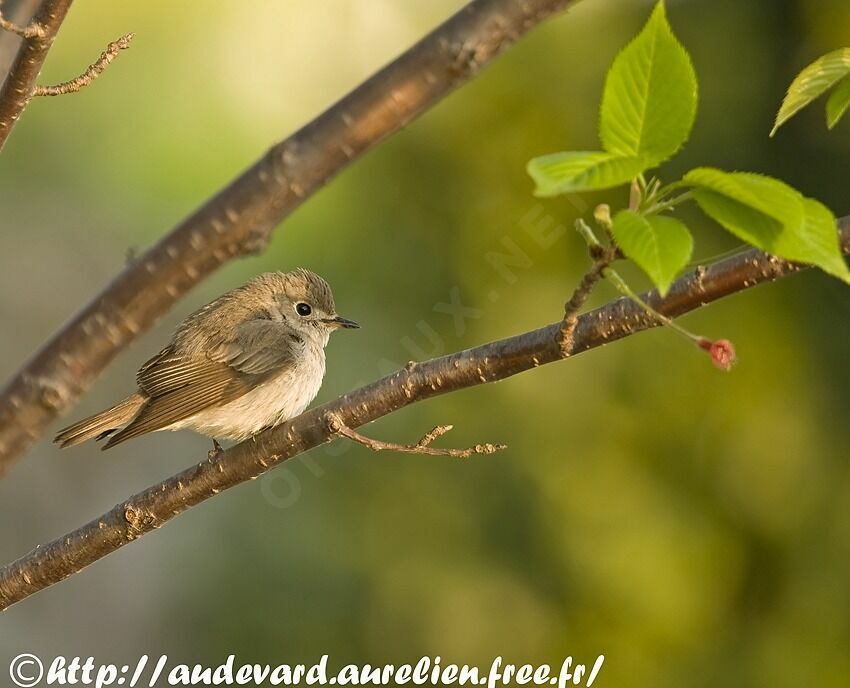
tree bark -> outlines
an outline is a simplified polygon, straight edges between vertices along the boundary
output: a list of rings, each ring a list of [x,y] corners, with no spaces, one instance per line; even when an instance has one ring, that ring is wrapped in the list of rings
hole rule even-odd
[[[0,569],[0,611],[69,576],[162,525],[189,508],[247,480],[253,479],[288,459],[333,439],[340,424],[354,429],[423,399],[508,377],[591,349],[658,325],[658,321],[630,300],[621,299],[579,317],[567,353],[561,350],[561,322],[526,333],[425,362],[410,364],[397,372],[310,411],[216,455],[124,501],[100,517]],[[701,267],[676,282],[663,300],[656,291],[642,297],[654,308],[667,317],[676,317],[723,297],[798,271],[802,267],[751,249],[707,267]],[[842,251],[850,254],[850,217],[839,222]]]
[[[178,299],[224,263],[236,257],[262,251],[276,225],[356,158],[402,127],[465,82],[529,30],[577,0],[475,0],[294,135],[281,142],[127,268],[33,356],[0,391],[0,475],[7,471],[16,457],[32,443],[58,415],[68,410],[115,356],[140,334],[151,327]]]

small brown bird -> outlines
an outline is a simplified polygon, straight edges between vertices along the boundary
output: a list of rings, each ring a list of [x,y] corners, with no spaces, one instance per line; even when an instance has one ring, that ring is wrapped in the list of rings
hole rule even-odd
[[[325,372],[325,348],[331,332],[339,328],[356,328],[360,325],[336,314],[333,295],[326,281],[311,271],[300,269],[288,273],[276,272],[262,274],[191,314],[178,328],[168,346],[142,366],[137,375],[138,391],[114,406],[60,431],[54,441],[66,448],[88,440],[109,438],[103,449],[148,432],[188,428],[211,437],[242,440],[300,414],[317,395]]]

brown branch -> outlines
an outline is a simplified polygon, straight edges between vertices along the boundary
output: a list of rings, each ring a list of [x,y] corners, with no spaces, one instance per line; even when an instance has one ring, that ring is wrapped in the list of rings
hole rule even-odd
[[[458,458],[468,458],[476,454],[492,454],[507,448],[501,444],[496,445],[488,443],[475,445],[471,448],[461,449],[442,449],[429,446],[435,439],[454,429],[452,425],[443,425],[435,427],[424,436],[414,445],[405,445],[378,440],[362,435],[346,425],[336,414],[328,413],[325,418],[328,427],[332,434],[349,439],[362,445],[373,451],[389,451],[437,456],[448,456]]]
[[[3,16],[2,7],[0,7],[0,29],[4,30],[17,35],[22,38],[28,39],[31,38],[43,38],[46,32],[45,28],[37,22],[32,20],[25,26],[20,26],[8,20]]]
[[[31,26],[39,26],[42,30],[40,34],[27,37],[21,44],[17,54],[0,92],[0,149],[1,151],[12,129],[26,106],[32,97],[36,80],[63,20],[73,0],[44,0],[30,23]]]
[[[419,401],[453,391],[503,379],[563,358],[558,344],[559,322],[533,331],[418,364],[411,364],[391,375],[352,392],[237,445],[131,497],[90,523],[35,550],[0,570],[0,610],[80,571],[90,564],[162,525],[187,509],[227,489],[258,476],[290,458],[329,441],[336,437],[326,421],[330,413],[348,428],[358,427]],[[728,295],[798,271],[803,267],[751,250],[694,271],[675,282],[664,299],[655,292],[642,296],[654,309],[673,318]],[[621,299],[579,317],[570,356],[659,325],[656,319],[628,299]],[[850,220],[843,220],[841,232],[842,251],[850,254]]]
[[[2,4],[5,17],[20,26],[30,23],[40,4],[40,0],[6,0]],[[5,78],[22,42],[21,38],[18,34],[0,30],[0,86]]]
[[[41,96],[56,96],[76,92],[87,86],[97,79],[121,51],[128,48],[134,36],[134,33],[128,33],[117,40],[108,44],[106,50],[102,52],[98,60],[89,66],[84,73],[73,79],[53,86],[36,86],[32,95],[36,97]]]
[[[265,247],[276,225],[356,158],[399,129],[472,77],[524,34],[551,15],[573,4],[577,0],[475,0],[298,132],[271,148],[263,157],[134,262],[40,349],[11,379],[0,394],[0,475],[59,414],[69,409],[107,364],[137,336],[151,327],[176,301],[213,271],[235,257],[257,253]],[[91,336],[96,331],[110,336]]]

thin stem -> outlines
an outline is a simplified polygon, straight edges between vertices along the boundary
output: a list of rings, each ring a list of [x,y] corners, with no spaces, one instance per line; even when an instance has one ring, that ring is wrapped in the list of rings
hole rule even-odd
[[[682,203],[693,199],[693,195],[692,191],[688,191],[672,199],[665,201],[658,201],[643,211],[646,214],[656,214],[673,208]]]
[[[690,341],[695,342],[699,342],[700,338],[681,327],[670,318],[660,313],[634,292],[622,278],[613,268],[607,267],[603,273],[606,279],[622,294],[634,302],[664,325],[670,328]]]
[[[583,219],[580,218],[575,221],[575,229],[585,241],[591,250],[604,248],[603,244],[599,241],[592,229]]]

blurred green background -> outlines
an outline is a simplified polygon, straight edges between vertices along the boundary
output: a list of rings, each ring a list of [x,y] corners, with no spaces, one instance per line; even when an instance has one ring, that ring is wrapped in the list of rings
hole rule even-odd
[[[0,615],[0,665],[20,652],[89,656],[119,664],[146,653],[217,664],[234,652],[242,662],[311,662],[328,652],[332,663],[410,661],[422,655],[485,665],[497,654],[518,663],[607,656],[597,686],[846,686],[850,672],[850,365],[850,292],[835,280],[811,272],[725,300],[684,320],[693,331],[734,341],[741,363],[727,376],[670,332],[653,331],[539,371],[416,405],[367,428],[376,437],[409,442],[437,423],[456,424],[446,443],[505,442],[510,449],[495,456],[464,460],[380,454],[336,442],[189,511],[163,529]],[[143,250],[281,138],[303,124],[461,6],[459,0],[370,0],[108,3],[77,0],[41,75],[43,84],[69,79],[91,62],[109,41],[131,30],[137,38],[95,85],[79,94],[31,103],[0,157],[0,372],[4,378],[120,270],[129,249]],[[526,232],[536,222],[566,227],[597,202],[623,203],[623,193],[539,201],[523,169],[529,157],[558,150],[596,148],[597,109],[607,65],[647,18],[651,2],[586,0],[525,39],[474,81],[357,163],[281,225],[265,255],[231,264],[211,277],[111,366],[65,421],[101,409],[131,389],[134,372],[190,311],[261,271],[307,266],[332,282],[340,312],[363,323],[363,330],[334,337],[321,403],[411,359],[430,357],[553,322],[587,261],[580,240],[567,230],[545,249]],[[771,141],[766,136],[787,84],[797,71],[821,53],[850,44],[850,4],[843,0],[669,0],[670,20],[693,57],[700,80],[700,111],[690,145],[661,174],[669,178],[701,163],[777,175],[830,205],[839,216],[850,212],[850,123],[828,135],[820,107],[808,109]],[[62,453],[45,438],[0,484],[0,559],[11,560],[205,455],[209,441],[189,433],[159,433],[102,454],[89,444]],[[702,258],[736,246],[698,213],[689,213]],[[516,246],[528,257],[507,279],[491,261]],[[445,311],[453,296],[476,313],[458,324]],[[615,296],[603,285],[595,304]]]

